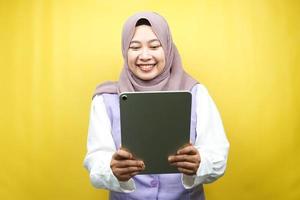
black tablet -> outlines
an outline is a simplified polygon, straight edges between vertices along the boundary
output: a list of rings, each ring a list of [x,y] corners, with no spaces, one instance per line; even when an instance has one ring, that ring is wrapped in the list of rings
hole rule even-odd
[[[120,104],[121,134],[121,139],[122,147],[128,149],[135,157],[144,161],[146,167],[142,174],[180,173],[179,172],[176,167],[170,165],[167,160],[169,155],[175,154],[178,149],[189,142],[190,138],[191,101],[192,101],[191,93],[188,91],[170,91],[166,92],[143,92],[121,93],[119,97]]]

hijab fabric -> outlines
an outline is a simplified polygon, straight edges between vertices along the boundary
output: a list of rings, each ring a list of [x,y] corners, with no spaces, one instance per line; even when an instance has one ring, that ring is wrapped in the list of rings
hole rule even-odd
[[[122,36],[122,53],[124,61],[124,66],[120,75],[118,82],[106,82],[97,86],[94,95],[105,93],[109,93],[113,94],[115,93],[119,94],[123,92],[152,91],[160,91],[189,90],[198,82],[190,76],[183,70],[180,56],[175,45],[172,40],[172,38],[169,27],[166,21],[163,17],[158,14],[154,12],[139,12],[128,18],[123,27]],[[154,79],[145,81],[140,79],[133,74],[130,70],[127,63],[127,52],[129,48],[130,43],[134,35],[135,31],[136,23],[142,18],[148,20],[151,25],[153,31],[161,43],[162,47],[164,51],[166,63],[162,73],[155,77]]]

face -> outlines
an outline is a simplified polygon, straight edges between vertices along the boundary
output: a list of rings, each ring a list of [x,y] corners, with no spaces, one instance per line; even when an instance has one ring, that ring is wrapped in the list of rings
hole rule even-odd
[[[150,26],[145,25],[141,25],[136,27],[134,35],[130,43],[127,55],[128,66],[129,68],[135,76],[142,80],[149,80],[153,79],[163,72],[165,65],[165,57],[164,52],[162,46],[160,42],[152,30]]]

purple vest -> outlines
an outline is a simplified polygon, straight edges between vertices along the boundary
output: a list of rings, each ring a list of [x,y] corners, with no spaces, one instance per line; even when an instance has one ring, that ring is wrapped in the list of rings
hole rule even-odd
[[[110,194],[110,200],[205,200],[204,192],[202,184],[195,187],[191,189],[185,189],[182,184],[181,177],[181,173],[175,173],[171,174],[165,174],[143,175],[137,175],[133,177],[136,186],[136,190],[134,192],[128,193],[115,192],[111,191]],[[118,94],[103,94],[103,96],[106,107],[107,112],[110,119],[111,124],[112,128],[112,134],[117,150],[121,145],[120,116],[120,115]],[[192,105],[190,133],[190,140],[194,143],[197,135],[196,130],[196,103],[195,99],[196,97],[197,87],[194,86],[191,91],[192,93]]]

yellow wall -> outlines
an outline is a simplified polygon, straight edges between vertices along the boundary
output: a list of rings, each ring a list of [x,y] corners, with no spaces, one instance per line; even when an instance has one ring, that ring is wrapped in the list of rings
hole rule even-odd
[[[96,84],[105,80],[117,80],[122,64],[120,45],[121,28],[127,17],[136,11],[143,10],[154,10],[165,16],[170,25],[174,40],[180,51],[186,70],[208,87],[220,110],[231,146],[227,172],[224,177],[215,183],[205,186],[208,200],[245,200],[260,199],[285,200],[300,199],[300,92],[300,13],[300,2],[291,0],[248,0],[156,1],[55,0],[51,1],[33,0],[0,0],[0,92],[1,96],[0,123],[0,199],[7,200],[57,200],[106,199],[107,191],[95,189],[90,185],[87,172],[82,167],[85,150],[91,95]]]

